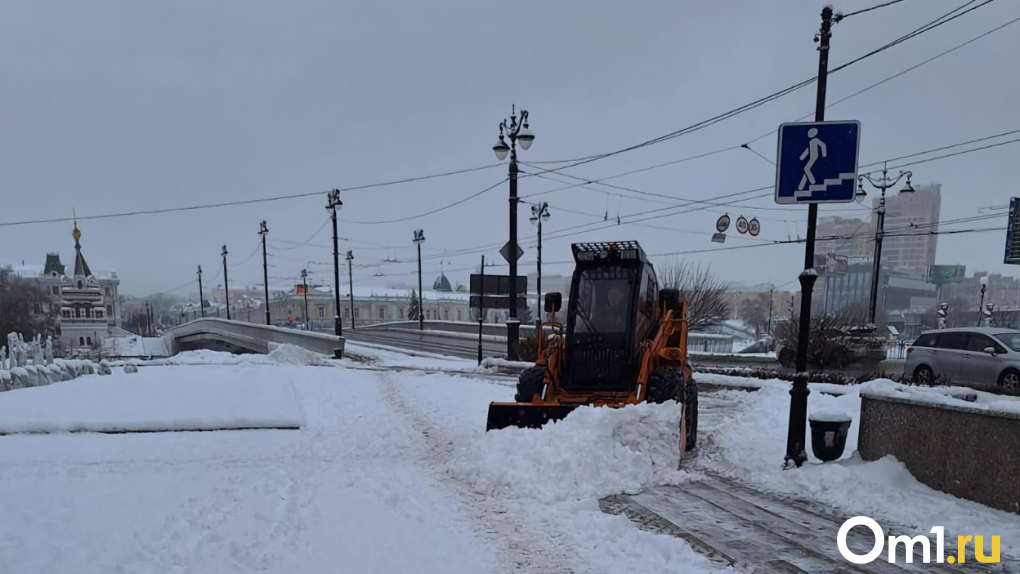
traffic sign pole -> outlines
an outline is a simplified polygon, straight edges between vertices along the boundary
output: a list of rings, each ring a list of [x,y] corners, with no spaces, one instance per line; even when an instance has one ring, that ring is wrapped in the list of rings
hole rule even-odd
[[[803,374],[806,370],[811,326],[811,300],[813,288],[818,276],[813,268],[818,207],[816,203],[809,203],[804,272],[799,276],[802,292],[796,365],[796,372],[790,393],[791,399],[787,446],[785,461],[788,466],[791,462],[799,468],[807,459],[806,452],[807,401],[809,393],[807,386],[807,376]],[[821,27],[818,38],[819,63],[818,70],[815,121],[820,122],[824,121],[828,60],[833,12],[832,7],[826,6],[821,13]]]

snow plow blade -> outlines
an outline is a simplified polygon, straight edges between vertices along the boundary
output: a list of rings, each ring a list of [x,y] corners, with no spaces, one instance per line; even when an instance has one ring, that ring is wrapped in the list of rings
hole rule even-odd
[[[540,428],[548,422],[561,420],[577,407],[577,405],[537,405],[526,403],[490,403],[486,430],[496,430],[509,427],[528,428]]]

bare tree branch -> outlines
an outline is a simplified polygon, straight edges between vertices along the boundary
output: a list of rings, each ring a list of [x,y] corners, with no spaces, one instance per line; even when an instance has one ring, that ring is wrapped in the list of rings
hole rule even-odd
[[[670,259],[658,268],[658,277],[660,288],[671,288],[679,290],[682,296],[686,298],[689,304],[688,317],[690,330],[704,329],[719,325],[728,316],[729,306],[725,296],[727,285],[712,273],[710,266],[703,268],[698,264],[678,259]]]

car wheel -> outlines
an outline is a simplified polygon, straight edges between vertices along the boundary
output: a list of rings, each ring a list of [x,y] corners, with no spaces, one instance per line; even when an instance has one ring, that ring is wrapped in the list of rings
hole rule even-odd
[[[1007,389],[1014,390],[1020,390],[1020,371],[1013,369],[1007,369],[999,376],[998,385]]]
[[[931,385],[935,379],[935,375],[931,368],[925,365],[921,365],[915,369],[913,376],[913,383],[921,385]]]

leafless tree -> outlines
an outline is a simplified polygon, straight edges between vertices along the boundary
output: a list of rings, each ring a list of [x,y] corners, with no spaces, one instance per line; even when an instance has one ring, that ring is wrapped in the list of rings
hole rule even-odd
[[[669,288],[677,289],[688,302],[688,321],[691,330],[704,329],[719,325],[728,315],[729,305],[725,297],[727,286],[711,270],[710,266],[703,267],[699,264],[672,258],[657,268],[660,289]]]
[[[859,306],[851,306],[829,314],[817,316],[812,319],[808,347],[807,364],[822,369],[833,367],[839,368],[845,365],[852,353],[850,348],[851,340],[846,331],[848,327],[859,326],[865,324],[866,314]],[[799,334],[799,317],[794,316],[791,321],[780,323],[775,329],[776,340],[783,349],[780,354],[786,355],[792,353],[791,357],[795,360]],[[791,359],[780,356],[781,363],[789,363]]]
[[[37,284],[33,280],[20,278],[9,269],[0,269],[0,341],[6,342],[8,333],[21,333],[26,340],[34,337],[38,334],[45,336],[54,334],[55,317],[53,309],[48,312],[44,309],[45,299]]]

